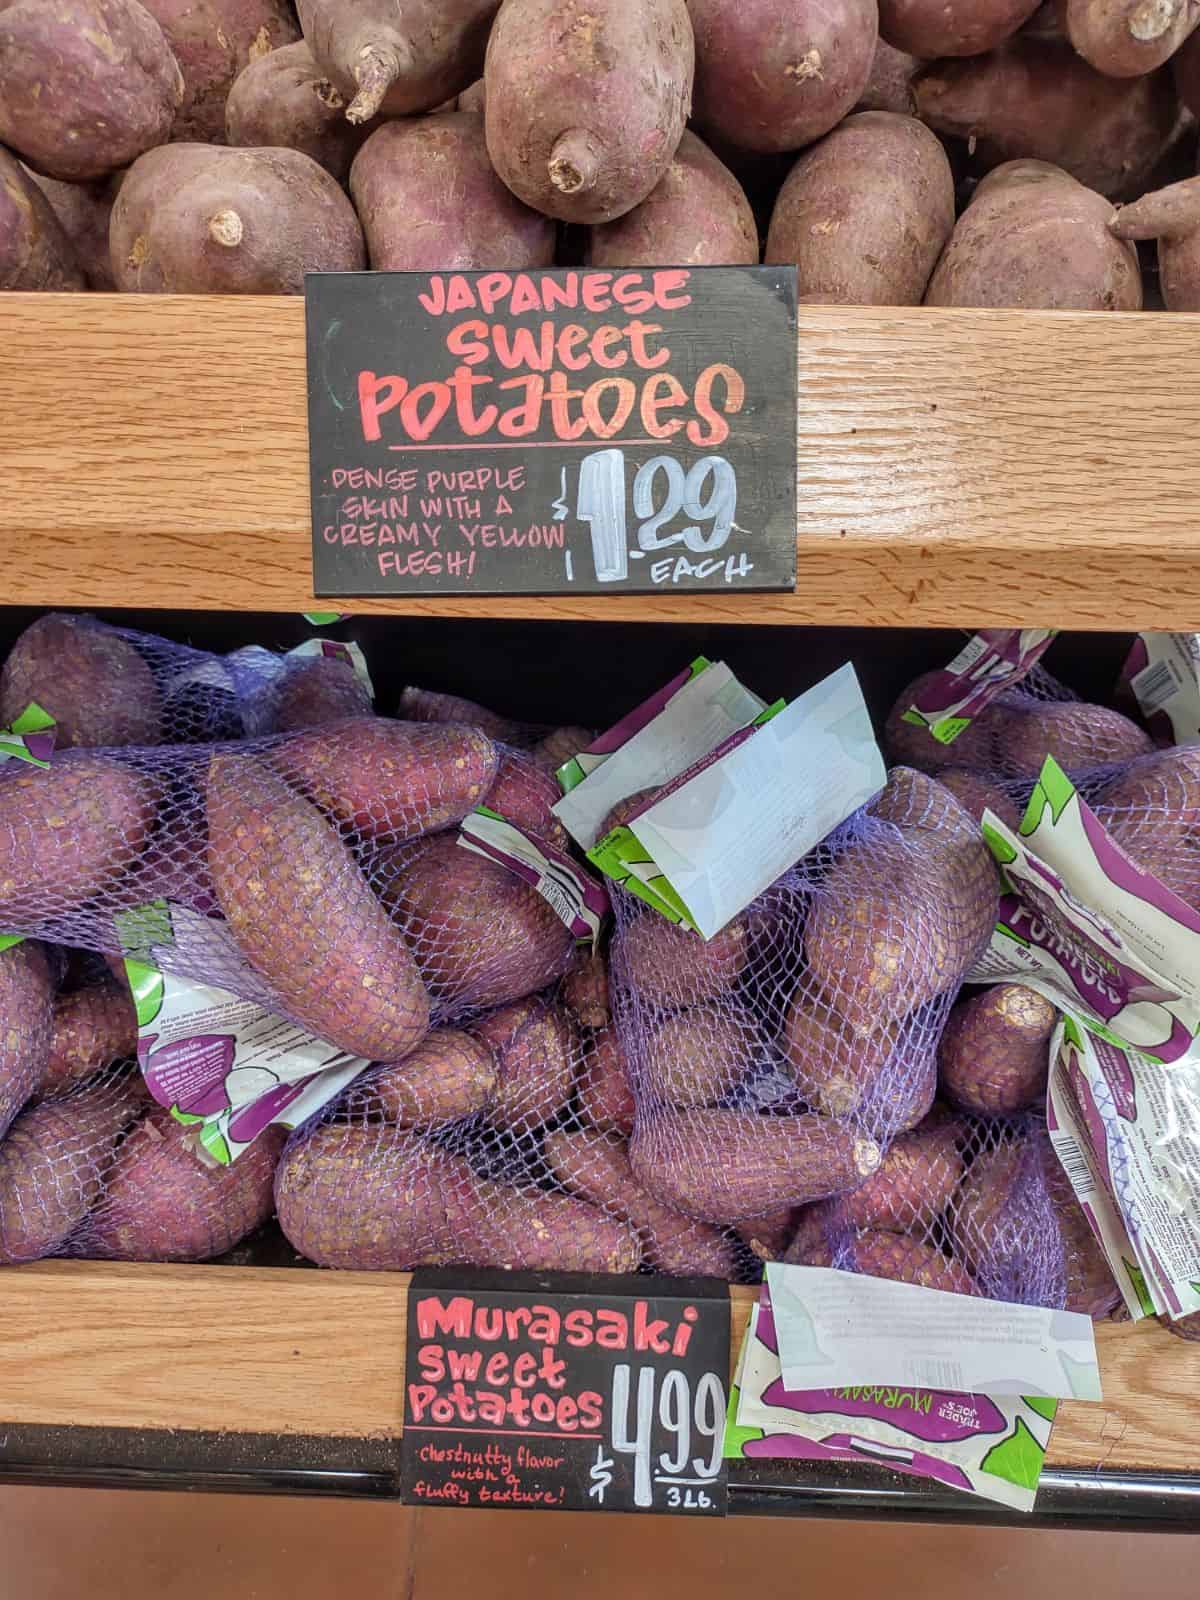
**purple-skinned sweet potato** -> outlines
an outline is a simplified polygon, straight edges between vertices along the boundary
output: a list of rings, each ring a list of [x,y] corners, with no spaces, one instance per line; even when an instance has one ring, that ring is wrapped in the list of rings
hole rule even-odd
[[[168,138],[185,91],[180,67],[156,19],[135,0],[11,0],[0,7],[0,140],[40,173],[71,181],[94,179],[116,171]]]
[[[1025,1110],[1044,1098],[1049,1062],[1050,1040],[1059,1016],[1054,1005],[1045,997],[1021,984],[998,984],[959,1003],[952,1012],[939,1045],[939,1081],[947,1100],[955,1107],[979,1115],[998,1115]]]
[[[877,0],[795,0],[783,7],[775,0],[688,0],[696,39],[695,119],[702,130],[711,130],[738,148],[765,153],[799,149],[826,134],[854,108],[869,80],[878,34]]]
[[[1051,754],[1069,776],[1116,762],[1126,762],[1151,753],[1155,749],[1149,736],[1137,723],[1108,707],[1081,702],[1043,704],[1009,717],[997,733],[997,743],[1001,769],[1015,777],[1034,779],[1039,775],[1046,756]]]
[[[250,60],[233,83],[225,103],[224,137],[230,146],[290,148],[309,156],[341,183],[346,182],[354,156],[379,123],[375,118],[363,124],[350,123],[345,116],[347,100],[315,61],[306,43],[299,41]]]
[[[464,726],[421,726],[373,716],[360,716],[295,734],[272,749],[270,759],[276,770],[360,841],[383,845],[417,838],[457,824],[486,797],[496,778],[498,756],[495,745],[477,729]]]
[[[552,730],[538,741],[532,752],[535,761],[547,771],[553,774],[564,764],[589,746],[595,737],[593,730],[573,725],[565,725]]]
[[[893,47],[881,37],[877,42],[869,77],[855,107],[855,111],[884,111],[907,116],[914,115],[916,109],[911,80],[922,63],[917,58]]]
[[[497,1080],[496,1063],[488,1046],[457,1029],[434,1029],[411,1054],[399,1062],[385,1065],[353,1084],[342,1103],[348,1112],[380,1117],[401,1127],[430,1128],[473,1115],[483,1109],[494,1095]]]
[[[573,1089],[577,1049],[575,1031],[566,1012],[536,996],[503,1007],[475,1025],[473,1033],[491,1053],[496,1065],[497,1082],[488,1113],[493,1121],[522,1133],[555,1118],[568,1102]]]
[[[938,781],[952,793],[972,818],[981,823],[985,811],[990,810],[1015,832],[1020,825],[1020,812],[1016,803],[996,781],[966,767],[946,767],[938,770]]]
[[[191,1147],[192,1130],[176,1121],[166,1109],[154,1106],[125,1137],[104,1180],[103,1195],[90,1216],[79,1240],[79,1252],[93,1259],[153,1262],[203,1261],[225,1253],[271,1216],[274,1175],[286,1135],[281,1128],[267,1127],[230,1166],[203,1165]]]
[[[349,199],[328,172],[301,152],[284,149],[241,149],[185,143],[152,150],[135,162],[123,182],[113,209],[110,231],[111,264],[117,289],[146,293],[300,294],[306,271],[359,271],[367,264],[362,231]]]
[[[563,1129],[548,1134],[545,1146],[546,1161],[557,1180],[575,1195],[636,1227],[645,1242],[646,1263],[659,1272],[678,1275],[704,1275],[727,1279],[734,1277],[737,1257],[730,1238],[719,1229],[670,1209],[644,1190],[633,1175],[625,1142],[614,1135],[598,1137],[592,1132]]]
[[[419,1136],[385,1128],[327,1125],[288,1146],[276,1177],[276,1203],[281,1229],[296,1250],[319,1265],[362,1270],[402,1270],[425,1264],[459,1263],[530,1270],[633,1271],[641,1257],[640,1243],[628,1225],[577,1198],[516,1188],[476,1176],[462,1159],[435,1148]]]
[[[681,1108],[713,1105],[734,1093],[744,1077],[754,1058],[754,1021],[751,1012],[730,1007],[702,1004],[669,1016],[657,1025],[645,1040],[644,1088],[657,1099]]]
[[[636,990],[645,1003],[671,1008],[683,1007],[719,997],[735,987],[749,959],[749,934],[745,918],[736,918],[710,940],[652,913],[642,916],[625,930],[619,941],[619,958],[623,980]]]
[[[1200,32],[1189,37],[1177,50],[1171,61],[1171,68],[1176,91],[1185,108],[1195,117],[1200,118]]]
[[[595,1033],[583,1061],[578,1088],[579,1116],[586,1124],[599,1130],[615,1132],[627,1138],[632,1134],[636,1116],[636,1104],[626,1060],[616,1029],[604,1026]]]
[[[271,732],[289,732],[321,726],[348,718],[370,715],[372,711],[371,695],[349,662],[335,657],[321,655],[298,659],[288,663],[279,681],[271,686]]]
[[[109,253],[109,227],[112,208],[119,185],[119,175],[88,182],[66,182],[40,175],[29,168],[29,176],[45,196],[73,251],[75,261],[88,287],[97,291],[110,291],[114,288]],[[69,282],[61,287],[74,287]]]
[[[1169,73],[1164,70],[1133,79],[1108,78],[1095,71],[1066,45],[1020,37],[985,56],[931,63],[913,80],[919,117],[939,134],[970,140],[973,163],[984,171],[1014,159],[1059,165],[1084,186],[1113,199],[1138,192],[1174,138],[1177,128],[1177,105]]]
[[[1019,30],[1037,10],[1041,0],[879,0],[879,35],[895,48],[922,59],[975,56],[995,49]]]
[[[47,291],[78,291],[86,287],[85,276],[70,238],[43,188],[44,181],[25,169],[6,151],[0,148],[0,290]]]
[[[837,304],[918,305],[954,225],[954,182],[947,156],[936,136],[914,118],[878,111],[855,114],[802,156],[781,189],[770,223],[765,258],[768,263],[796,263],[799,294]]]
[[[58,996],[54,1003],[50,1048],[37,1090],[42,1099],[63,1094],[114,1063],[136,1055],[138,1032],[137,1018],[128,983],[105,974],[93,982]]]
[[[595,224],[614,220],[644,200],[661,179],[681,140],[691,101],[694,60],[693,32],[684,0],[567,0],[505,0],[489,40],[485,71],[485,127],[488,151],[498,175],[521,200],[544,214],[574,222]]]
[[[759,259],[758,234],[751,206],[735,176],[695,134],[687,130],[665,173],[648,197],[621,218],[591,228],[587,253],[590,264],[602,268],[678,265],[695,266],[757,264]]]
[[[238,74],[250,63],[301,38],[289,0],[144,0],[145,7],[157,19],[183,73],[184,97],[170,135],[174,140],[221,144],[225,136],[225,101]]]
[[[1136,248],[1114,238],[1109,228],[1114,209],[1104,196],[1083,186],[1062,169],[1037,161],[1014,161],[997,168],[981,183],[959,221],[931,279],[925,299],[926,305],[1127,311],[1142,309],[1142,284]]]
[[[981,1292],[964,1265],[930,1246],[906,1235],[884,1231],[868,1230],[859,1234],[849,1248],[847,1266],[862,1274],[959,1294],[977,1295]]]
[[[314,805],[290,789],[265,761],[226,750],[209,759],[207,780],[208,868],[229,930],[246,960],[272,989],[290,1015],[313,1034],[367,1060],[389,1061],[403,1058],[422,1040],[429,1026],[429,998],[404,939],[375,898],[350,851]]]
[[[450,694],[409,686],[402,691],[396,716],[412,722],[446,723],[461,722],[480,729],[491,738],[503,742],[512,742],[521,736],[521,725],[510,718],[494,712],[472,700]]]
[[[605,1028],[610,1020],[610,1001],[607,959],[600,951],[577,956],[576,963],[563,980],[563,997],[568,1007],[582,1026],[598,1030]]]
[[[457,110],[483,116],[486,102],[485,80],[481,77],[458,95],[456,103]]]
[[[371,265],[374,270],[435,271],[514,270],[553,265],[556,232],[551,221],[523,204],[498,178],[490,163],[479,116],[455,112],[386,123],[368,139],[352,162],[349,187],[365,232]]]
[[[534,834],[556,848],[565,851],[570,847],[566,831],[552,809],[561,797],[561,791],[553,776],[534,761],[533,756],[522,751],[509,749],[503,752],[495,780],[482,803],[511,823]]]
[[[41,945],[25,941],[0,952],[0,1142],[12,1121],[44,1077],[51,1047],[53,995],[50,971]]]
[[[1200,9],[1195,0],[1063,0],[1062,9],[1067,37],[1077,53],[1104,75],[1121,78],[1144,75],[1168,61],[1200,23]]]
[[[1122,240],[1156,239],[1160,288],[1166,309],[1183,312],[1200,310],[1200,178],[1192,178],[1167,186],[1121,208],[1108,226],[1115,237]]]
[[[10,726],[34,701],[55,720],[55,749],[157,745],[162,735],[162,699],[151,668],[133,643],[116,631],[97,626],[91,618],[50,612],[35,620],[18,638],[0,671],[0,726]]]
[[[353,123],[364,123],[379,114],[392,118],[436,108],[472,83],[481,74],[489,27],[501,0],[325,0],[296,0],[303,35],[317,63],[347,100],[346,117]]]

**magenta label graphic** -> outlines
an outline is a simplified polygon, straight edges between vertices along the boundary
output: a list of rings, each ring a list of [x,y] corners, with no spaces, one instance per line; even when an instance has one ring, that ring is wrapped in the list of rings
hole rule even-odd
[[[981,1434],[1002,1433],[1006,1426],[1004,1416],[987,1396],[881,1386],[844,1388],[798,1392],[786,1390],[781,1381],[772,1384],[763,1392],[764,1403],[811,1415],[837,1415],[881,1420],[917,1439],[938,1444],[977,1437]]]
[[[157,1102],[166,1107],[177,1106],[181,1109],[199,1115],[208,1115],[220,1111],[228,1104],[224,1082],[233,1065],[236,1043],[231,1035],[198,1035],[165,1045],[150,1053],[144,1065],[144,1074],[147,1086]]]

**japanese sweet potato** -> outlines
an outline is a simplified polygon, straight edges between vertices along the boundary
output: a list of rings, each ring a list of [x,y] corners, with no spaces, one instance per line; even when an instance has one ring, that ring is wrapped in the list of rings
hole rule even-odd
[[[119,632],[98,626],[89,618],[50,612],[33,623],[19,636],[0,671],[0,726],[9,726],[34,701],[55,719],[55,749],[157,744],[162,734],[162,700],[152,672],[139,650]]]
[[[156,812],[160,786],[146,776],[107,757],[80,751],[66,751],[43,770],[14,760],[0,765],[0,926],[18,930],[23,926],[46,923],[77,908],[135,863],[145,846]]]
[[[938,781],[955,796],[966,812],[977,822],[981,822],[985,811],[990,810],[1015,832],[1019,828],[1020,810],[1016,803],[999,783],[966,767],[947,767],[937,770]]]
[[[47,291],[73,291],[85,288],[85,278],[74,248],[48,198],[35,179],[6,151],[0,148],[0,290]]]
[[[145,6],[158,21],[182,71],[185,93],[172,130],[173,139],[221,144],[225,135],[225,104],[237,75],[250,63],[298,40],[300,35],[289,0],[144,0]]]
[[[624,981],[648,1003],[676,1009],[717,998],[735,987],[749,958],[749,935],[745,919],[739,916],[708,941],[683,926],[673,924],[656,914],[645,914],[625,928],[618,945],[620,967]]]
[[[167,139],[184,96],[183,78],[177,61],[156,19],[135,0],[60,0],[52,6],[41,0],[8,0],[0,10],[0,143],[6,144],[40,173],[71,181],[98,178],[123,167]]]
[[[1106,1256],[1095,1235],[1066,1174],[1051,1151],[1044,1151],[1047,1188],[1062,1242],[1066,1290],[1064,1309],[1099,1319],[1110,1313],[1122,1298]]]
[[[1062,0],[1066,34],[1076,52],[1104,75],[1121,78],[1141,76],[1166,63],[1200,22],[1200,9],[1193,0]]]
[[[869,78],[879,30],[876,0],[794,0],[783,8],[773,0],[688,0],[696,41],[695,117],[702,129],[711,129],[740,149],[763,152],[799,149],[828,132],[855,106]]]
[[[456,109],[460,111],[482,116],[484,112],[486,96],[484,78],[479,78],[457,96]]]
[[[380,894],[399,921],[434,994],[474,1010],[494,1007],[536,992],[560,978],[571,961],[572,936],[548,903],[528,884],[506,868],[459,846],[453,836],[441,835],[398,854],[386,867]]]
[[[317,65],[307,44],[302,41],[275,49],[250,61],[235,79],[224,105],[224,135],[231,146],[288,148],[302,152],[328,171],[340,183],[346,182],[355,153],[379,124],[373,119],[361,125],[349,122],[345,115],[347,100]]]
[[[891,45],[916,57],[928,59],[979,55],[992,50],[1016,33],[1038,8],[1040,0],[879,0],[879,33]]]
[[[536,762],[553,775],[564,764],[590,745],[595,736],[592,730],[570,725],[554,729],[537,742],[532,753]]]
[[[600,951],[592,951],[585,955],[581,954],[563,980],[563,999],[581,1026],[596,1029],[605,1029],[610,1019],[610,1006],[607,959]]]
[[[568,0],[506,0],[487,44],[485,126],[488,151],[498,175],[521,200],[544,214],[579,223],[604,223],[622,215],[647,197],[661,179],[680,142],[690,107],[694,64],[693,32],[684,0]]]
[[[59,1251],[82,1222],[98,1196],[119,1135],[145,1105],[145,1093],[139,1075],[88,1088],[60,1100],[43,1102],[19,1115],[0,1144],[0,1266],[32,1261]]]
[[[296,0],[303,34],[315,60],[347,100],[346,118],[360,124],[380,113],[393,118],[435,108],[472,83],[482,68],[489,27],[500,0],[354,0]]]
[[[591,228],[587,256],[592,265],[600,268],[675,265],[691,266],[757,264],[759,259],[758,231],[748,199],[734,175],[697,136],[687,130],[659,183],[641,203],[618,219]]]
[[[778,1212],[737,1224],[735,1229],[748,1249],[761,1260],[771,1260],[781,1258],[796,1234],[801,1208],[785,1208]]]
[[[498,755],[490,740],[476,729],[463,726],[424,726],[364,715],[294,735],[274,748],[269,758],[277,771],[359,840],[383,844],[417,838],[460,822],[487,795],[497,773]]]
[[[578,1086],[579,1116],[586,1124],[599,1130],[615,1132],[627,1138],[632,1134],[636,1113],[636,1105],[627,1063],[615,1028],[605,1027],[594,1033],[584,1056]]]
[[[1108,226],[1114,213],[1105,197],[1081,186],[1063,170],[1038,162],[1020,161],[1000,166],[981,183],[958,224],[929,284],[926,305],[1005,307],[1032,309],[1136,310],[1142,306],[1142,285],[1136,249],[1115,239]]]
[[[906,713],[940,674],[936,672],[928,672],[920,675],[904,688],[893,704],[885,723],[884,738],[888,761],[928,772],[939,772],[943,766],[960,766],[989,771],[996,766],[992,742],[999,712],[995,705],[986,708],[971,720],[967,727],[948,745],[934,738],[925,725],[905,721]]]
[[[1142,869],[1152,873],[1189,904],[1200,907],[1200,752],[1194,747],[1173,748],[1136,762],[1105,784],[1092,799],[1092,808],[1116,844]]]
[[[75,262],[89,288],[99,291],[110,291],[114,288],[109,253],[109,226],[112,208],[120,181],[118,175],[89,182],[67,182],[43,176],[27,169],[30,176],[47,200],[71,247]],[[65,282],[56,286],[68,290],[74,284]]]
[[[429,1027],[429,998],[406,943],[372,893],[350,851],[314,806],[289,788],[264,760],[227,750],[210,757],[207,776],[208,867],[221,909],[242,955],[271,988],[285,1010],[315,1036],[369,1060],[400,1060],[420,1042]]]
[[[1177,50],[1171,61],[1171,68],[1175,87],[1180,100],[1186,109],[1195,117],[1200,118],[1200,34],[1193,34]]]
[[[527,207],[500,181],[490,162],[479,116],[455,112],[387,123],[372,134],[355,157],[350,173],[350,190],[364,230],[371,267],[377,270],[431,271],[514,270],[553,265],[556,233],[552,221]]]
[[[1043,1181],[1037,1151],[1032,1140],[1025,1137],[977,1153],[947,1211],[948,1232],[956,1255],[994,1292],[996,1284],[1012,1279],[1021,1269],[1021,1260],[1027,1246],[1029,1202],[1025,1197],[1031,1187],[1038,1191]]]
[[[837,304],[918,305],[954,224],[954,184],[949,162],[938,138],[914,118],[876,110],[851,116],[799,159],[780,192],[771,219],[765,256],[768,263],[796,263],[799,294]]]
[[[520,724],[469,699],[436,691],[411,686],[403,689],[396,714],[403,719],[416,722],[447,723],[463,722],[480,729],[491,738],[503,742],[512,742],[520,739],[522,731]]]
[[[192,1130],[176,1121],[166,1109],[155,1107],[126,1135],[104,1180],[102,1195],[88,1219],[79,1241],[81,1252],[91,1258],[146,1262],[203,1261],[225,1253],[270,1217],[273,1207],[273,1179],[285,1137],[282,1129],[269,1127],[229,1166],[208,1166],[200,1161],[191,1145]]]
[[[285,665],[280,680],[271,687],[271,731],[288,732],[320,726],[347,718],[369,716],[372,711],[371,695],[349,661],[322,655],[297,659]]]
[[[354,1084],[345,1097],[346,1109],[384,1118],[402,1127],[431,1128],[478,1113],[490,1102],[496,1087],[497,1073],[492,1051],[484,1044],[458,1029],[434,1029],[411,1054],[401,1061],[382,1066]]]
[[[730,1238],[719,1229],[670,1209],[644,1190],[633,1175],[624,1141],[612,1135],[598,1138],[594,1133],[563,1129],[550,1133],[545,1144],[546,1161],[557,1180],[579,1197],[634,1226],[644,1242],[646,1263],[657,1271],[678,1275],[704,1275],[728,1279],[736,1273],[736,1254]]]
[[[914,1130],[901,1134],[888,1149],[875,1173],[858,1188],[824,1204],[836,1208],[837,1221],[846,1227],[919,1234],[932,1226],[958,1188],[964,1173],[964,1163],[956,1148],[954,1138],[944,1128],[926,1120]]]
[[[1043,996],[1020,984],[998,984],[959,1003],[953,1010],[939,1045],[939,1082],[948,1101],[959,1109],[981,1115],[1000,1115],[1033,1107],[1044,1096],[1048,1072],[1050,1039],[1058,1018],[1055,1006]]]
[[[909,1079],[901,1066],[891,1067],[899,1035],[897,1023],[884,1018],[875,1029],[859,1029],[845,1019],[828,996],[807,981],[800,984],[787,1013],[781,1047],[803,1100],[815,1110],[832,1117],[858,1114],[892,1086],[886,1079]],[[916,1103],[904,1108],[900,1120],[917,1122],[925,1114],[932,1091],[932,1084],[915,1086]],[[896,1088],[907,1101],[908,1095],[897,1082]]]
[[[50,1052],[52,1020],[52,981],[45,954],[39,945],[25,941],[0,952],[0,1139],[43,1078]]]
[[[918,59],[895,48],[880,37],[877,42],[867,82],[854,109],[858,111],[885,111],[903,115],[914,115],[916,107],[912,87],[912,79],[921,64]]]
[[[849,1247],[845,1265],[862,1274],[959,1294],[976,1295],[981,1291],[964,1266],[933,1247],[907,1235],[883,1231],[868,1230],[858,1234]]]
[[[833,1248],[828,1218],[830,1201],[819,1201],[800,1208],[796,1214],[797,1220],[790,1239],[780,1258],[786,1263],[828,1268],[833,1265]]]
[[[1200,310],[1200,179],[1193,178],[1170,185],[1120,209],[1109,225],[1114,236],[1122,240],[1156,239],[1160,289],[1166,310],[1186,312]]]
[[[631,1162],[638,1181],[661,1201],[692,1216],[721,1225],[734,1225],[760,1213],[772,1212],[857,1186],[879,1166],[880,1148],[871,1140],[821,1115],[771,1116],[731,1109],[691,1110],[658,1113],[640,1123],[631,1142]]]
[[[552,811],[561,796],[561,791],[552,775],[536,763],[531,754],[516,750],[507,750],[502,753],[495,779],[482,803],[516,826],[528,831],[564,852],[570,847],[565,828]]]
[[[136,1055],[138,1032],[137,1017],[128,985],[107,974],[88,984],[58,995],[54,1003],[49,1053],[37,1088],[41,1099],[60,1095],[114,1063]]]
[[[576,1058],[576,1037],[568,1015],[559,1007],[537,997],[506,1005],[474,1026],[474,1034],[492,1054],[496,1069],[496,1087],[489,1110],[492,1120],[522,1133],[552,1119],[566,1106],[573,1092]]]
[[[276,1178],[276,1203],[280,1225],[294,1248],[320,1265],[365,1270],[400,1270],[423,1264],[454,1263],[536,1270],[632,1271],[642,1256],[636,1234],[624,1223],[577,1198],[515,1188],[478,1177],[463,1160],[437,1149],[418,1136],[387,1129],[325,1125],[287,1148]]]
[[[645,1041],[644,1089],[658,1100],[683,1108],[712,1105],[734,1093],[752,1063],[755,1052],[755,1025],[752,1013],[742,1008],[702,1004],[668,1017],[656,1026]]]
[[[1108,707],[1083,703],[1050,703],[1008,717],[997,738],[1001,769],[1015,777],[1034,778],[1039,774],[1048,754],[1070,775],[1148,754],[1155,748],[1150,737],[1139,725]]]
[[[288,149],[243,149],[183,143],[149,151],[131,166],[114,205],[110,228],[110,256],[114,280],[119,290],[148,293],[300,294],[306,272],[360,270],[367,264],[362,231],[349,199],[328,172],[301,152]]]
[[[1096,72],[1068,46],[1020,37],[988,55],[961,60],[944,60],[929,65],[913,80],[919,116],[938,133],[970,140],[973,159],[984,170],[1016,158],[1057,164],[1087,188],[1113,198],[1138,192],[1176,134],[1177,107],[1168,72],[1162,71],[1131,79],[1108,78]]]

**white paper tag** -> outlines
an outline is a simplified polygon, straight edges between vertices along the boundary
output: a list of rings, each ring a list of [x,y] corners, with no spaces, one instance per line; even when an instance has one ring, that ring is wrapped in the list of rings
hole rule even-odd
[[[572,836],[585,850],[597,842],[604,819],[618,802],[642,790],[666,784],[757,717],[764,708],[764,702],[738,682],[728,665],[717,661],[692,678],[671,698],[661,711],[566,794],[552,809]]]
[[[1092,1321],[1084,1315],[963,1295],[836,1270],[768,1262],[766,1269],[778,1338],[785,1388],[800,1390],[867,1384],[913,1385],[993,1395],[1027,1395],[1098,1400],[1102,1397]]]
[[[848,663],[787,706],[750,737],[630,823],[630,829],[681,898],[702,936],[711,938],[850,815],[885,787],[886,771],[854,668]]]
[[[1072,1023],[1060,1025],[1052,1045],[1050,1092],[1053,1117],[1064,1126],[1050,1132],[1066,1172],[1107,1255],[1128,1306],[1136,1317],[1157,1312],[1178,1318],[1200,1310],[1200,1060],[1184,1059],[1163,1066],[1121,1049]],[[1080,1160],[1063,1137],[1064,1130],[1078,1148]],[[1090,1195],[1083,1192],[1089,1176],[1095,1188]]]

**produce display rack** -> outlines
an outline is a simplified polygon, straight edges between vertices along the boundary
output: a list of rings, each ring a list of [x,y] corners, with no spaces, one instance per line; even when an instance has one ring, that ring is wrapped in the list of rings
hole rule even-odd
[[[511,641],[526,624],[669,624],[692,644],[724,629],[775,623],[781,662],[802,633],[828,654],[831,630],[876,629],[879,686],[893,693],[916,657],[897,630],[1049,625],[1078,630],[1200,627],[1200,385],[1200,317],[800,307],[798,582],[794,593],[319,601],[311,591],[303,304],[297,299],[0,295],[0,619],[47,606],[148,612],[279,613],[345,608],[360,616],[405,616],[428,636],[449,623],[457,640],[487,619]],[[406,1276],[324,1272],[298,1266],[276,1237],[215,1266],[138,1266],[56,1261],[0,1271],[0,1479],[388,1496],[394,1493],[402,1406]],[[1020,1524],[1200,1528],[1200,1349],[1151,1324],[1105,1323],[1098,1329],[1105,1402],[1062,1405],[1037,1512]],[[746,1469],[736,1465],[731,1512],[1012,1520],[1004,1511],[876,1471]],[[741,1333],[753,1290],[730,1292],[735,1333]]]

